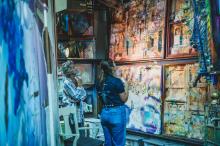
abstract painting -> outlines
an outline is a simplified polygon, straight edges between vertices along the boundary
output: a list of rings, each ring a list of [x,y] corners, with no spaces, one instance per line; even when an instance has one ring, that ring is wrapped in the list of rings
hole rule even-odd
[[[155,1],[149,0],[143,1],[132,1],[128,4],[126,8],[120,8],[114,11],[111,27],[110,49],[109,56],[112,60],[137,60],[153,58],[162,58],[164,49],[164,39],[165,17],[165,6],[166,0],[159,0]]]
[[[127,123],[127,128],[130,129],[137,131],[141,131],[154,134],[160,134],[161,132],[161,66],[157,65],[148,65],[138,64],[136,65],[129,65],[117,66],[116,72],[117,76],[126,80],[129,86],[129,95],[128,100],[126,103],[129,113],[129,117]]]
[[[206,100],[207,92],[207,86],[205,78],[201,78],[199,86],[195,87],[192,86],[193,82],[195,81],[196,73],[199,67],[198,63],[193,64],[175,65],[170,65],[165,67],[165,90],[166,92],[164,114],[164,125],[166,134],[171,135],[184,136],[190,138],[197,138],[202,139],[204,135],[202,131],[204,127],[198,125],[204,125],[204,105]]]
[[[43,45],[42,36],[38,21],[39,20],[35,14],[33,3],[38,2],[34,0],[24,1],[8,0],[0,2],[0,15],[1,19],[0,24],[0,64],[1,68],[0,85],[0,108],[0,145],[3,146],[7,145],[10,146],[46,146],[47,144],[46,124],[45,109],[44,109],[47,96],[47,80],[46,65]]]

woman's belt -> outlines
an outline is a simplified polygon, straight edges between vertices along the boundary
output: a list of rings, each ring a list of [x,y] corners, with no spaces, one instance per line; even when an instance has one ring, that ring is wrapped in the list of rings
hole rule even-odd
[[[104,104],[103,107],[108,108],[116,107],[121,106],[123,106],[123,104]]]

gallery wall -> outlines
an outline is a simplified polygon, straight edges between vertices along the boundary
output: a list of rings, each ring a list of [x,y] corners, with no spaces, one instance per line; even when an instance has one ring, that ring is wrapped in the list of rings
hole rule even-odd
[[[117,72],[119,76],[128,82],[129,86],[129,98],[126,104],[128,113],[127,128],[132,131],[190,138],[203,139],[204,135],[205,117],[204,106],[208,99],[208,84],[212,84],[207,68],[211,67],[212,59],[216,59],[210,53],[213,48],[211,42],[213,41],[210,23],[210,5],[209,1],[179,0],[144,0],[135,0],[124,4],[113,10],[112,14],[109,58],[116,61],[117,65]],[[198,43],[198,48],[194,45]],[[204,44],[199,43],[202,40]],[[200,18],[198,22],[196,18]]]

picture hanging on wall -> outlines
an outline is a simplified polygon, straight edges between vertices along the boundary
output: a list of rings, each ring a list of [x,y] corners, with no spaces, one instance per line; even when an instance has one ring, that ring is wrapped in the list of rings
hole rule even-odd
[[[194,138],[203,139],[204,135],[200,132],[204,129],[204,124],[199,124],[204,122],[204,105],[206,100],[207,92],[207,85],[205,79],[201,78],[199,86],[193,87],[192,85],[195,80],[196,75],[199,68],[198,62],[193,64],[171,65],[165,67],[165,92],[166,98],[165,96],[164,120],[165,134],[179,136],[184,136],[190,138]]]
[[[126,9],[121,8],[117,9],[113,15],[113,21],[112,19],[111,29],[110,48],[109,57],[113,60],[121,61],[130,60],[139,60],[153,58],[162,58],[164,50],[164,39],[165,17],[165,12],[166,0],[159,0],[157,1],[147,0],[145,1],[133,1],[128,5]]]
[[[193,20],[193,11],[192,2],[188,0],[171,0],[171,5],[170,3],[171,9],[169,12],[169,21],[168,40],[168,44],[167,57],[184,57],[195,56],[197,55],[197,51],[191,46],[190,41],[192,34],[194,21]]]
[[[92,84],[94,83],[93,72],[93,65],[91,64],[75,64],[75,67],[79,72],[82,79],[82,83],[85,84]]]
[[[60,35],[67,35],[73,37],[81,37],[92,36],[94,35],[93,28],[93,15],[92,13],[84,12],[79,12],[65,11],[64,9],[64,11],[57,13],[57,34]]]
[[[93,40],[74,40],[76,41],[63,42],[59,42],[58,45],[58,57],[61,58],[79,58],[90,59],[94,59],[95,57],[95,41]]]
[[[127,120],[127,128],[132,130],[145,132],[155,134],[160,134],[161,132],[161,66],[157,65],[148,65],[138,64],[136,65],[129,65],[117,66],[116,73],[117,75],[127,81],[129,88],[129,95],[128,100],[126,103],[129,116]]]

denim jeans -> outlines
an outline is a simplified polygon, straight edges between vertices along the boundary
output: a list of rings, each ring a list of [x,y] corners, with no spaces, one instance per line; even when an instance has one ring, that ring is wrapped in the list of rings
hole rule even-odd
[[[105,138],[105,146],[125,146],[126,134],[126,117],[125,106],[116,106],[118,107],[104,108],[102,109],[101,116],[101,122]]]

